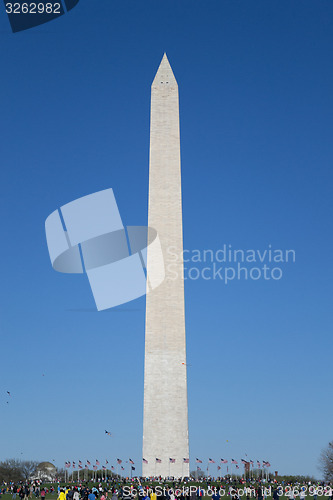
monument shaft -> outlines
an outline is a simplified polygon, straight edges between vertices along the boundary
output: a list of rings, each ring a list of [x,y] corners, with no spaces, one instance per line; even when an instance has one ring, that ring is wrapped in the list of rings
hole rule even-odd
[[[187,389],[185,326],[184,301],[182,209],[181,188],[179,110],[178,86],[165,54],[152,84],[151,95],[149,193],[148,226],[156,229],[160,239],[165,263],[165,279],[160,286],[146,295],[145,364],[144,403],[143,457],[149,463],[143,463],[143,476],[189,476],[189,464],[183,461],[189,457]],[[154,266],[153,257],[148,248],[148,277],[150,266]]]

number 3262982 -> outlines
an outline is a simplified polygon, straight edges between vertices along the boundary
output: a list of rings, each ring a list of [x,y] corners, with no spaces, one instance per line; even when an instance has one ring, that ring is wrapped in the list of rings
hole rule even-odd
[[[61,7],[60,3],[45,3],[47,4],[41,3],[6,3],[6,12],[9,14],[39,14],[47,13],[48,14],[61,14],[60,7]]]

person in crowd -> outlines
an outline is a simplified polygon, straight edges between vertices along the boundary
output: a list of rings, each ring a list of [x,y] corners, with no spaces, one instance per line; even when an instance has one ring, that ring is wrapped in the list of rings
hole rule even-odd
[[[66,494],[66,500],[73,500],[73,498],[74,492],[72,488],[69,488]]]
[[[84,500],[88,500],[89,491],[87,487],[85,485],[81,490],[81,499]]]
[[[24,500],[25,494],[24,492],[24,488],[22,484],[21,485],[19,491],[19,493],[18,493],[21,500]]]
[[[300,494],[299,493],[300,500],[305,500],[306,494],[306,493],[304,485],[301,489]]]
[[[63,488],[60,488],[60,492],[58,498],[58,500],[66,500],[66,497],[65,492]]]
[[[314,485],[313,490],[313,500],[317,500],[318,493],[318,489],[316,485]]]
[[[273,490],[273,492],[272,496],[273,500],[279,500],[278,490],[276,486],[275,486]]]
[[[259,500],[263,500],[263,490],[261,486],[260,484],[257,490],[257,499]]]

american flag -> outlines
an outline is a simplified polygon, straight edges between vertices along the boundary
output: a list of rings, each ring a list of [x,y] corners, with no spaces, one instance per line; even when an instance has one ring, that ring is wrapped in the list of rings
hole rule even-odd
[[[262,461],[264,467],[269,467],[272,465],[267,461]]]
[[[82,461],[80,459],[78,462],[79,465],[82,465]]]
[[[257,465],[260,469],[261,465],[260,462],[257,460]]]
[[[220,470],[222,468],[219,466],[217,466],[217,470]]]
[[[85,465],[85,469],[88,469],[88,465]]]
[[[78,465],[78,468],[81,469],[82,469],[82,465]]]
[[[111,470],[114,470],[114,466],[111,466]]]
[[[124,470],[124,468],[125,467],[121,466],[121,470]]]
[[[238,464],[238,462],[236,460],[232,459],[231,462],[233,464]]]
[[[216,462],[212,459],[210,457],[208,462],[210,463],[214,463]]]
[[[106,464],[108,464],[109,463],[107,459],[106,460]]]
[[[221,463],[224,464],[228,463],[228,460],[224,459],[221,459]]]
[[[73,462],[72,465],[73,468],[75,468],[75,462]]]
[[[95,464],[93,467],[94,470],[97,470],[97,466]]]
[[[241,462],[245,465],[248,463],[245,459],[241,459]]]
[[[102,466],[103,470],[106,470],[106,467],[104,466]]]
[[[161,463],[162,462],[161,459],[157,458],[155,459],[156,461],[156,463]]]
[[[71,462],[67,461],[69,462],[65,462],[65,467],[68,468],[71,466]]]
[[[118,464],[121,464],[122,462],[122,460],[118,458],[117,461]]]
[[[254,463],[253,460],[250,460],[250,462],[252,465],[253,467]]]
[[[148,464],[148,461],[147,460],[143,458],[143,460],[142,458],[143,463]]]
[[[236,465],[236,469],[239,469],[239,467],[240,466]]]
[[[90,461],[88,460],[87,459],[87,464],[90,465],[91,465]]]
[[[197,467],[197,470],[200,471],[201,471],[201,469],[198,465]]]
[[[134,465],[134,461],[131,459],[129,459],[129,464],[130,462],[133,466]]]
[[[169,462],[171,463],[175,463],[175,459],[173,458],[169,458]]]
[[[98,465],[99,467],[100,463],[96,458],[96,465]]]
[[[183,463],[189,463],[189,458],[183,458]]]
[[[202,463],[202,460],[201,460],[197,458],[196,459],[196,463]]]

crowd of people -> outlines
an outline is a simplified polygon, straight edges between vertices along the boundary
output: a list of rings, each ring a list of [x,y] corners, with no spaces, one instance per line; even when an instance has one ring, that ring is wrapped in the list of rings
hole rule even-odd
[[[246,480],[227,477],[212,481],[206,478],[201,478],[197,483],[189,479],[185,481],[165,480],[160,479],[153,482],[149,482],[143,478],[126,479],[115,478],[93,483],[74,483],[67,485],[63,485],[59,482],[47,486],[38,481],[15,484],[11,483],[4,485],[0,490],[0,495],[11,495],[12,500],[30,500],[35,499],[46,500],[46,496],[53,496],[54,500],[198,500],[202,499],[221,500],[226,496],[226,500],[264,500],[268,499],[279,500],[282,495],[289,500],[305,500],[311,498],[319,500],[322,495],[324,500],[333,500],[333,485],[326,483],[289,484],[279,483],[275,480],[270,481],[250,479]]]
[[[0,494],[4,495],[4,494],[8,493],[12,495],[12,500],[18,500],[19,497],[22,500],[27,500],[35,498],[40,498],[41,500],[45,500],[46,494],[55,492],[55,488],[52,484],[49,488],[41,486],[38,482],[33,482],[31,483],[27,482],[25,483],[18,483],[20,484],[11,483],[0,490]]]

